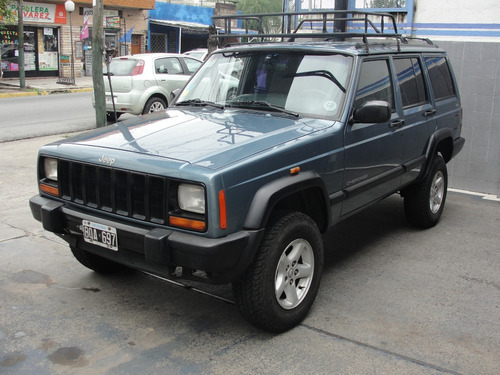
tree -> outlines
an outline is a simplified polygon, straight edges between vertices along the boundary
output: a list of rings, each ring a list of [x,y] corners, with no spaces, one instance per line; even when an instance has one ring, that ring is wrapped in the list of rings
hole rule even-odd
[[[11,0],[0,0],[0,20],[4,21],[5,24],[15,24],[16,21],[17,9],[11,6]],[[21,48],[19,48],[19,61],[20,87],[23,88],[25,87],[24,62],[24,50]],[[19,46],[24,46],[23,37],[24,37],[23,30],[23,23],[22,12],[19,18],[18,26],[19,42]],[[22,0],[18,1],[18,8],[22,8]],[[4,28],[4,25],[0,25],[0,30]],[[1,66],[0,68],[0,75],[1,73]],[[1,62],[1,56],[0,59]]]
[[[103,74],[103,68],[102,64],[103,58],[103,37],[104,33],[103,24],[103,0],[97,0],[93,9],[92,47],[92,72],[94,91],[96,118],[96,127],[102,127],[106,125],[106,113],[105,92]]]
[[[241,0],[237,5],[238,10],[239,10],[244,14],[269,13],[277,12],[281,12],[283,4],[282,0]]]
[[[237,5],[237,9],[241,11],[243,15],[244,14],[249,14],[270,13],[281,12],[283,9],[283,0],[241,0]],[[277,29],[281,28],[281,19],[278,17],[266,17],[263,21],[263,28],[265,32],[269,32],[273,29]],[[248,25],[252,29],[257,29],[257,22],[253,22]]]
[[[0,19],[4,19],[2,20],[7,24],[11,24],[15,23],[15,13],[13,9],[11,8],[10,3],[11,5],[11,0],[0,0]],[[1,29],[2,25],[0,25]]]

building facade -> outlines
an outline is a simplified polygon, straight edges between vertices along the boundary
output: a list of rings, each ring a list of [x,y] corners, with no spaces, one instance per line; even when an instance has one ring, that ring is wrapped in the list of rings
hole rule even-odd
[[[460,89],[464,115],[462,135],[467,139],[464,148],[448,167],[450,187],[494,195],[500,198],[500,22],[500,8],[497,0],[347,0],[343,1],[331,0],[292,0],[283,3],[287,10],[335,9],[335,5],[344,4],[348,10],[377,10],[396,14],[398,31],[404,35],[431,39],[436,44],[446,50],[451,60]],[[197,43],[205,43],[208,38],[208,26],[212,23],[208,19],[210,11],[200,7],[188,6],[181,0],[171,0],[184,4],[177,7],[173,4],[157,1],[155,10],[149,12],[150,16],[151,47],[156,51],[168,51],[179,52],[198,47]],[[197,35],[198,39],[186,37],[190,26],[192,35]],[[192,25],[198,27],[197,33]],[[160,42],[154,45],[155,40]]]
[[[214,15],[237,14],[235,3],[217,2],[200,2],[204,6],[188,4],[184,1],[179,0],[175,1],[156,1],[155,9],[148,12],[149,16],[149,37],[150,43],[147,48],[151,52],[169,52],[180,53],[198,48],[207,48],[207,44],[209,36],[209,28],[213,23],[212,18]]]
[[[449,166],[449,185],[454,188],[489,194],[500,198],[500,22],[500,8],[496,0],[480,0],[476,1],[464,0],[349,0],[349,9],[372,9],[383,6],[380,10],[392,12],[398,16],[398,31],[406,35],[431,39],[435,44],[447,50],[459,85],[464,115],[462,135],[466,140],[465,146]]]
[[[24,27],[24,65],[26,77],[60,76],[68,78],[71,74],[71,60],[74,59],[75,76],[90,75],[92,62],[91,45],[92,26],[94,22],[93,17],[92,0],[86,1],[75,1],[75,10],[70,13],[66,12],[64,2],[42,1],[24,2],[22,11]],[[116,49],[118,54],[145,52],[147,43],[148,29],[147,10],[154,8],[154,0],[104,0],[104,14],[103,21],[106,47]],[[9,78],[19,76],[18,51],[18,30],[17,21],[12,25],[6,24],[0,19],[3,27],[0,31],[2,77]],[[17,1],[13,1],[10,6],[16,13],[20,14]],[[73,49],[70,43],[73,39]]]

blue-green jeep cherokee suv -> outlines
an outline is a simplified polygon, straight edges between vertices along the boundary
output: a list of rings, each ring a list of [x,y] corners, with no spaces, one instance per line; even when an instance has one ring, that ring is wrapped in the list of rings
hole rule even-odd
[[[345,33],[340,41],[286,41],[231,45],[215,51],[185,87],[169,110],[120,123],[45,146],[40,150],[38,165],[39,194],[30,200],[33,215],[46,229],[63,237],[80,263],[98,272],[111,272],[124,265],[165,277],[195,278],[210,283],[233,283],[235,299],[243,315],[256,326],[275,332],[287,330],[303,320],[317,295],[323,266],[322,234],[339,221],[398,191],[404,198],[405,213],[411,223],[424,228],[437,224],[443,210],[447,189],[447,164],[461,149],[465,140],[460,137],[462,113],[457,86],[445,52],[428,41],[407,40],[396,33],[383,40],[378,33],[349,41]]]

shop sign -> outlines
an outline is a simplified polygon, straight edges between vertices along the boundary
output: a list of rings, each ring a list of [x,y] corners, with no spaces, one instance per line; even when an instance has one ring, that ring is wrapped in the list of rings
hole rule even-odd
[[[38,3],[24,2],[22,9],[23,18],[24,22],[43,23],[57,23],[66,24],[66,12],[64,4],[50,4]],[[18,19],[18,2],[11,2],[9,5],[10,9],[14,12],[15,19]],[[1,16],[0,20],[2,20]]]
[[[118,10],[106,10],[106,8],[103,12],[103,27],[108,28],[120,28],[120,19]],[[84,19],[84,23],[87,22],[89,26],[93,25],[93,8],[84,8],[83,15]]]
[[[60,55],[60,61],[61,65],[66,66],[70,65],[70,56],[68,55]]]

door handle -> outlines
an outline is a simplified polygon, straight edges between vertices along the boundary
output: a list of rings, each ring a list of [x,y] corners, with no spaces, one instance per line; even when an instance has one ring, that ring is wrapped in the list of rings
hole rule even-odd
[[[390,128],[398,128],[404,126],[405,122],[403,119],[401,119],[397,120],[391,121],[390,126]]]
[[[426,117],[430,117],[435,115],[436,114],[436,110],[432,109],[434,110],[429,110],[424,112],[424,116]]]

